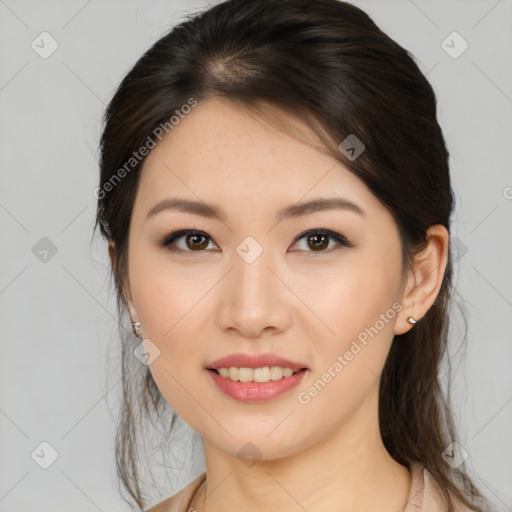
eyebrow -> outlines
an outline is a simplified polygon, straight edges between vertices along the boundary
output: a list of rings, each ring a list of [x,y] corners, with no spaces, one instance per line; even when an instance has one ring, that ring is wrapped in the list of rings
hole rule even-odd
[[[333,209],[341,209],[353,212],[363,217],[367,215],[364,210],[356,204],[345,198],[338,197],[336,198],[319,198],[285,207],[278,212],[277,218],[282,220],[287,218],[304,216],[313,213]],[[146,221],[158,213],[165,210],[174,210],[214,219],[218,219],[222,222],[226,222],[226,214],[218,207],[199,201],[176,198],[168,198],[156,204],[146,215]]]

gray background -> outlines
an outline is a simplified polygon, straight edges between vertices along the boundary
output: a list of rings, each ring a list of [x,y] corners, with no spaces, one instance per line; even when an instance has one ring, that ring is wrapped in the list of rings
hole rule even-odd
[[[128,511],[117,492],[113,449],[114,423],[121,394],[114,301],[108,290],[106,245],[99,237],[89,245],[95,210],[94,188],[98,185],[97,150],[102,111],[117,85],[139,56],[175,22],[188,13],[205,6],[207,2],[163,1],[44,1],[0,0],[0,169],[2,180],[0,191],[0,325],[1,329],[0,390],[0,511]],[[508,0],[448,1],[356,1],[384,31],[413,53],[438,94],[439,116],[451,154],[451,167],[457,202],[453,226],[457,249],[456,286],[465,304],[469,326],[467,350],[457,350],[461,329],[454,331],[454,400],[462,447],[470,454],[466,462],[483,490],[496,504],[496,510],[512,511],[512,374],[512,345],[509,325],[512,305],[512,181],[510,148],[512,139],[512,2]],[[166,473],[156,463],[154,501],[173,494],[204,469],[200,444],[183,423],[183,452]],[[46,32],[59,44],[55,52],[43,59],[53,44]],[[459,56],[465,42],[450,33],[457,31],[470,46]],[[46,470],[39,466],[52,461],[52,449],[58,456]],[[461,317],[454,311],[456,326]]]

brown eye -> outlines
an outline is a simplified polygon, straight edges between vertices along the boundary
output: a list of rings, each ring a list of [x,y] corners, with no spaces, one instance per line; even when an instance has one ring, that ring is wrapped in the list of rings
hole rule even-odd
[[[326,249],[336,249],[336,244],[338,244],[338,248],[341,246],[351,247],[352,245],[340,234],[329,230],[321,229],[311,229],[302,234],[296,239],[295,244],[302,241],[304,238],[306,247],[304,250],[307,252],[330,252],[332,251]],[[333,245],[330,245],[331,240],[335,242]]]
[[[200,250],[204,249],[208,246],[208,242],[207,237],[199,234],[194,234],[185,236],[186,243],[188,247],[192,250]]]
[[[328,235],[322,234],[316,234],[312,235],[308,235],[307,240],[307,242],[313,244],[309,246],[312,247],[314,251],[326,249],[328,247],[329,243],[329,239]]]
[[[164,239],[161,243],[163,247],[168,248],[171,252],[180,253],[202,252],[207,249],[212,239],[204,232],[192,230],[180,230],[172,233],[164,238]]]

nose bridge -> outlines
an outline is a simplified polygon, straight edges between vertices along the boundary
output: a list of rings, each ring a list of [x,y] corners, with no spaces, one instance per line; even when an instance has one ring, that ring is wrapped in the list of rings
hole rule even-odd
[[[275,277],[269,269],[272,265],[270,251],[265,249],[257,242],[253,239],[246,239],[237,247],[236,252],[233,256],[233,262],[234,270],[233,274],[234,286],[234,290],[237,297],[237,303],[242,304],[246,303],[260,309],[271,300],[271,295],[270,291],[274,288],[271,282]]]
[[[257,336],[260,331],[271,326],[280,330],[284,328],[288,315],[286,304],[286,298],[283,294],[283,285],[273,273],[273,259],[271,251],[267,250],[254,239],[249,237],[236,248],[232,263],[233,268],[221,299],[221,322],[224,328],[234,327],[248,336]]]

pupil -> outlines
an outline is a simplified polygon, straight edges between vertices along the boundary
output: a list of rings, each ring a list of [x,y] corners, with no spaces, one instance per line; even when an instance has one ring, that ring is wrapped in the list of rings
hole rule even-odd
[[[193,249],[195,248],[202,249],[206,248],[208,244],[207,245],[206,239],[207,238],[202,235],[189,235],[188,240],[193,242],[191,243],[195,245],[189,245],[190,248]],[[203,239],[203,243],[197,243],[197,239],[201,239],[202,238]]]
[[[309,240],[313,241],[315,250],[320,249],[326,248],[328,246],[328,242],[326,245],[325,241],[326,241],[328,237],[326,235],[322,234],[318,234],[316,235],[310,235]],[[319,236],[323,238],[323,243],[321,242],[318,246],[317,244]]]

